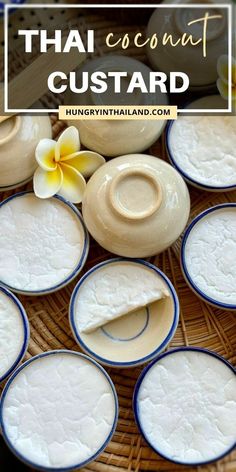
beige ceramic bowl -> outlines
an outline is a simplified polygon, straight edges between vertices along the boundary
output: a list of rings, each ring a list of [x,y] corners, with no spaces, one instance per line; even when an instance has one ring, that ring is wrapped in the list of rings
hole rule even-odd
[[[51,138],[52,134],[51,123],[48,116],[36,116],[23,115],[19,116],[14,116],[5,121],[0,124],[0,191],[4,191],[11,188],[15,188],[22,185],[31,179],[37,166],[35,158],[35,149],[40,139],[45,138]]]
[[[167,120],[148,120],[144,119],[140,120],[81,120],[68,120],[68,124],[76,126],[80,133],[80,138],[83,145],[89,149],[106,156],[118,156],[122,154],[141,152],[145,150],[153,144],[161,135]],[[123,80],[123,87],[119,94],[106,93],[98,94],[91,92],[86,92],[77,96],[70,91],[66,96],[65,101],[65,105],[107,105],[111,104],[118,105],[167,105],[167,97],[159,92],[152,94],[137,92],[127,96],[126,91],[132,72],[140,71],[146,83],[149,84],[149,73],[151,70],[144,64],[132,58],[116,55],[110,55],[89,61],[81,68],[77,72],[78,83],[82,82],[81,81],[82,72],[90,72],[101,71],[105,73],[115,71],[128,72],[128,80]]]
[[[122,367],[127,368],[142,364],[147,362],[154,358],[167,347],[174,335],[178,324],[179,316],[179,304],[177,295],[173,286],[170,281],[163,272],[155,266],[143,260],[130,260],[118,258],[103,262],[94,267],[83,276],[76,286],[72,295],[71,300],[69,314],[71,328],[77,342],[83,350],[99,362],[110,367]],[[80,296],[81,287],[92,277],[95,272],[100,272],[102,277],[104,268],[112,265],[120,267],[121,264],[129,264],[135,271],[137,266],[143,267],[148,271],[153,272],[158,279],[161,287],[167,291],[169,295],[162,299],[107,323],[89,334],[85,334],[80,331],[78,325],[78,321],[80,314],[77,307],[77,303]],[[117,300],[113,300],[116,304],[120,293],[117,293]],[[98,296],[101,295],[98,291]]]
[[[190,201],[187,186],[178,172],[172,167],[161,159],[152,156],[141,154],[120,156],[105,164],[96,171],[88,182],[83,201],[83,214],[85,223],[92,236],[102,247],[115,254],[127,257],[147,257],[161,252],[171,245],[181,234],[188,220],[190,208]]]
[[[202,41],[193,47],[189,42],[184,48],[180,45],[172,47],[169,41],[166,45],[160,40],[157,48],[151,49],[148,44],[146,51],[153,70],[162,71],[168,74],[173,70],[185,72],[188,76],[190,81],[190,87],[194,89],[207,89],[215,86],[218,77],[216,65],[217,61],[221,54],[227,54],[228,31],[227,24],[227,10],[219,7],[215,4],[220,4],[225,3],[214,0],[208,0],[205,2],[196,2],[193,0],[164,0],[162,3],[162,8],[157,8],[153,13],[148,23],[146,36],[151,38],[156,33],[160,39],[167,32],[171,32],[174,44],[185,34],[192,35],[195,42],[201,38],[203,33],[203,22],[198,23],[188,26],[188,22],[193,19],[198,19],[204,17],[208,7],[210,15],[222,15],[222,18],[213,20],[208,22],[207,31],[207,58],[203,57],[203,49]],[[197,3],[200,3],[198,10],[190,7]],[[165,4],[168,7],[174,6],[171,8],[164,8]],[[182,9],[176,6],[182,4]]]

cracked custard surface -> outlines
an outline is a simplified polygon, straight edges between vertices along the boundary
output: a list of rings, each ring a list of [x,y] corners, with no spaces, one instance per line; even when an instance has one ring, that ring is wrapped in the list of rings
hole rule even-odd
[[[22,317],[19,309],[12,299],[0,290],[0,378],[4,376],[9,370],[17,360],[23,346],[25,334],[24,333],[24,326]]]
[[[0,281],[13,289],[32,291],[45,290],[63,282],[66,278],[70,276],[78,264],[82,254],[84,242],[84,235],[82,225],[75,213],[63,202],[54,198],[42,201],[30,193],[12,199],[0,207]]]
[[[71,467],[90,459],[104,444],[112,430],[115,417],[115,398],[109,381],[98,367],[87,359],[68,352],[64,352],[39,358],[29,364],[17,374],[10,386],[4,400],[2,416],[6,435],[15,451],[38,466],[56,468]]]
[[[156,301],[169,296],[170,294],[160,276],[155,273],[151,268],[143,264],[125,260],[117,261],[115,260],[94,270],[82,283],[77,293],[75,305],[75,323],[78,330],[83,333],[89,333],[111,321],[128,314],[138,309],[146,306]]]
[[[218,302],[236,305],[236,207],[219,209],[207,214],[194,225],[187,238],[185,248],[185,262],[188,273],[193,282],[202,292]]]
[[[207,185],[221,187],[236,185],[236,117],[230,116],[180,116],[172,125],[169,135],[169,148],[174,161],[181,170],[188,176],[197,182]]]
[[[146,437],[153,447],[172,460],[187,463],[201,462],[213,460],[225,453],[234,445],[236,437],[236,377],[233,371],[220,360],[208,354],[201,352],[182,351],[171,354],[161,359],[149,369],[140,386],[137,399],[139,420]]]

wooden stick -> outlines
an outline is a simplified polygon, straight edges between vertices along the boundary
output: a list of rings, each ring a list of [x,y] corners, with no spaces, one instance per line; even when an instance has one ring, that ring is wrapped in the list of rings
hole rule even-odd
[[[67,74],[75,69],[86,59],[86,53],[79,53],[77,49],[73,48],[69,53],[56,53],[53,45],[47,52],[42,54],[31,64],[12,80],[8,83],[8,94],[11,98],[11,108],[18,109],[24,109],[28,108],[40,98],[48,91],[47,79],[50,74],[55,71],[61,71]],[[0,92],[0,109],[1,113],[4,113],[4,103],[3,88]],[[11,116],[18,113],[16,112],[9,115],[4,115],[0,116],[0,123],[6,120]],[[55,83],[60,82],[59,78]]]

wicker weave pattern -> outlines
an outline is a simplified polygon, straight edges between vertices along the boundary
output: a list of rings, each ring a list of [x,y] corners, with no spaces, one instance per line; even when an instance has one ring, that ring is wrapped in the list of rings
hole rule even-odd
[[[110,444],[97,460],[82,470],[84,472],[141,472],[148,471],[179,472],[185,470],[192,472],[236,472],[236,453],[232,454],[219,463],[197,468],[185,468],[171,463],[164,460],[151,451],[139,434],[134,421],[132,410],[132,396],[135,383],[141,368],[124,370],[117,369],[109,371],[115,383],[119,396],[120,412],[117,430]],[[171,279],[177,291],[181,305],[181,314],[180,321],[176,334],[169,347],[174,347],[186,345],[201,346],[215,351],[234,363],[236,362],[236,323],[234,314],[210,307],[199,300],[186,285],[180,270],[179,259],[180,239],[166,252],[150,260],[164,271]],[[68,305],[75,281],[66,288],[52,295],[41,297],[20,297],[26,309],[30,321],[31,335],[27,359],[43,351],[63,348],[79,350],[72,336],[68,321]],[[236,192],[224,194],[215,194],[191,189],[191,198],[192,206],[191,217],[214,204],[236,201]],[[99,33],[97,45],[97,55],[102,55],[102,43],[99,39],[112,27],[114,30],[114,23],[101,17],[89,16],[78,20],[81,26],[99,29]],[[95,264],[113,256],[105,251],[92,241],[89,257],[83,273]],[[166,159],[164,137],[149,150],[151,154]],[[20,45],[12,54],[12,69],[19,70],[26,65],[21,62]],[[56,138],[65,127],[65,123],[57,121],[57,115],[52,115],[53,134]],[[146,61],[143,53],[134,49],[128,52],[134,57]],[[53,26],[60,23],[60,11],[53,18]],[[33,14],[31,25],[24,24],[25,27],[32,26],[39,21]],[[7,192],[0,195],[0,200],[4,199],[15,192]],[[129,26],[130,33],[135,31],[135,26]],[[123,29],[117,24],[116,31],[118,33]],[[55,99],[54,106],[60,102],[60,97]],[[47,96],[42,100],[47,104]],[[31,188],[30,184],[25,188]]]

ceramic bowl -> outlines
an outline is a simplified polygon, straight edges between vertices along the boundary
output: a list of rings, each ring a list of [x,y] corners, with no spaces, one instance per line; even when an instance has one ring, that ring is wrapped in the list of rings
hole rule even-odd
[[[220,460],[232,451],[235,447],[235,436],[226,446],[222,440],[224,433],[218,435],[218,443],[214,444],[213,429],[218,431],[219,421],[223,422],[223,431],[232,437],[235,431],[232,427],[236,413],[235,402],[231,400],[232,407],[228,407],[227,420],[221,410],[228,399],[229,395],[226,385],[232,385],[235,380],[235,368],[222,357],[211,351],[202,348],[192,347],[182,347],[173,349],[161,355],[144,369],[139,378],[135,387],[133,399],[133,406],[136,423],[144,439],[154,452],[163,458],[174,463],[191,467],[195,467]],[[205,413],[213,403],[215,415],[205,421]],[[210,454],[203,456],[199,452],[203,450],[210,450]],[[202,439],[202,433],[207,437],[207,449]],[[164,386],[165,392],[160,390],[160,383]],[[168,434],[172,439],[172,443],[169,442]],[[160,427],[154,432],[155,425]],[[200,387],[198,380],[199,376],[201,378]],[[214,405],[215,396],[218,403]],[[188,365],[193,366],[190,372]],[[198,408],[194,408],[197,401]],[[168,404],[164,401],[168,398]],[[168,440],[168,447],[165,445]],[[233,397],[231,388],[231,398]],[[183,407],[183,397],[185,402]]]
[[[51,472],[71,472],[83,467],[96,459],[109,443],[116,429],[119,408],[117,394],[113,382],[107,373],[99,364],[89,357],[77,352],[66,350],[55,350],[40,354],[27,361],[17,369],[8,381],[2,393],[0,409],[0,417],[3,437],[8,447],[18,459],[34,470],[39,470]],[[16,429],[20,417],[21,442],[12,431],[14,420]],[[87,378],[80,380],[87,368]],[[13,419],[8,411],[14,409]],[[12,399],[19,398],[12,407]],[[98,398],[96,404],[93,396],[93,392]],[[85,398],[91,407],[89,413]],[[105,424],[106,432],[102,431]],[[27,385],[28,391],[24,392]],[[95,436],[91,432],[91,426]]]
[[[81,120],[68,120],[68,124],[76,126],[79,131],[82,144],[87,148],[106,156],[118,156],[122,154],[129,154],[144,151],[154,143],[161,135],[167,120],[148,120],[144,119],[140,120]],[[107,105],[111,104],[118,105],[164,105],[168,104],[166,96],[160,93],[150,94],[138,92],[130,95],[126,99],[126,93],[122,92],[118,94],[104,93],[100,95],[88,92],[77,96],[71,92],[67,93],[64,101],[66,105]],[[135,71],[141,72],[147,84],[149,83],[149,73],[151,70],[144,64],[132,58],[116,55],[109,55],[101,58],[88,61],[83,67],[79,69],[77,74],[78,80],[82,73],[86,71],[90,74],[95,71],[109,72],[116,71],[127,72],[131,75]]]
[[[1,241],[0,254],[0,283],[14,292],[26,295],[43,295],[54,292],[66,286],[80,273],[87,259],[89,248],[89,236],[80,213],[75,206],[58,195],[46,200],[38,199],[33,192],[20,192],[4,200],[0,205],[0,237]]]
[[[200,90],[215,88],[216,81],[218,77],[216,65],[219,57],[223,54],[227,54],[228,29],[227,26],[227,10],[217,6],[217,1],[208,0],[205,6],[196,9],[190,7],[196,3],[192,0],[186,0],[182,8],[176,8],[183,3],[181,0],[164,0],[162,3],[163,8],[157,8],[152,15],[148,23],[146,36],[151,37],[156,33],[160,39],[166,33],[171,33],[174,44],[184,34],[192,34],[194,42],[202,37],[202,28],[199,23],[189,26],[186,25],[191,19],[204,17],[207,7],[211,7],[210,14],[215,15],[222,15],[224,19],[217,19],[208,24],[207,35],[207,58],[203,57],[202,42],[195,46],[189,45],[172,47],[170,43],[164,44],[160,40],[157,48],[151,49],[148,44],[146,51],[153,70],[160,70],[168,74],[173,70],[185,72],[188,76],[190,81],[190,88]],[[164,8],[165,5],[171,8]]]
[[[197,296],[209,304],[225,310],[236,310],[235,280],[236,274],[235,260],[236,248],[235,236],[236,232],[236,203],[227,203],[212,207],[204,211],[193,220],[186,230],[183,237],[181,249],[181,262],[183,274],[188,284]]]
[[[72,331],[77,342],[84,351],[99,362],[107,366],[124,368],[131,367],[145,363],[157,356],[160,352],[164,350],[174,336],[178,324],[179,316],[179,304],[177,295],[173,286],[167,276],[155,266],[145,261],[140,260],[116,258],[97,265],[87,272],[80,280],[76,286],[72,295],[69,312],[70,323]],[[80,295],[80,291],[83,286],[95,272],[99,272],[107,266],[120,264],[122,262],[128,262],[133,265],[138,266],[143,266],[150,271],[154,271],[160,282],[161,286],[168,291],[169,296],[112,321],[100,327],[88,334],[80,332],[77,321],[79,316],[76,305]]]
[[[231,191],[236,189],[236,152],[235,148],[236,132],[236,116],[214,116],[210,115],[202,116],[194,116],[186,113],[179,116],[177,121],[170,121],[167,126],[166,131],[166,147],[169,159],[171,163],[181,174],[188,183],[198,188],[208,191],[218,192]],[[221,109],[228,103],[218,95],[212,95],[196,100],[188,105],[187,109]]]
[[[0,124],[0,166],[1,170],[0,177],[0,192],[21,186],[32,179],[37,163],[35,159],[35,150],[40,138],[52,138],[52,132],[51,123],[48,115],[42,116],[17,115],[10,118]]]
[[[86,226],[93,237],[102,247],[115,254],[126,257],[146,257],[160,253],[172,244],[179,236],[183,230],[189,217],[190,201],[187,186],[178,172],[171,166],[159,158],[143,154],[121,156],[109,161],[95,172],[89,181],[84,195],[82,207],[83,215]]]
[[[0,341],[0,383],[8,377],[15,369],[24,357],[28,347],[30,332],[29,324],[27,316],[23,306],[17,298],[17,297],[4,287],[0,286],[0,330],[1,334]],[[18,323],[18,325],[14,327],[14,323]],[[7,318],[3,316],[8,314]],[[17,329],[17,335],[16,332],[16,327]]]

